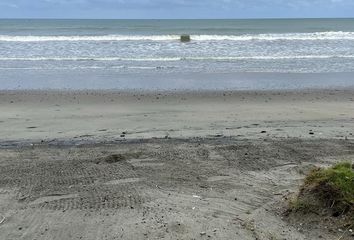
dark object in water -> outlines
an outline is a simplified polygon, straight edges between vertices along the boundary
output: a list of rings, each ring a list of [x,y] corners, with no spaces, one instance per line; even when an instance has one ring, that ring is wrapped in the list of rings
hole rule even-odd
[[[190,35],[181,35],[180,37],[180,41],[183,42],[190,42],[191,40]]]

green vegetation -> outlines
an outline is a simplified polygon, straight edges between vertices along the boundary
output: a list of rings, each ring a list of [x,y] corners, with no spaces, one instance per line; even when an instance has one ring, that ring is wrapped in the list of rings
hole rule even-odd
[[[335,217],[342,216],[347,216],[350,221],[354,224],[354,166],[348,162],[343,162],[329,168],[317,168],[311,171],[305,180],[296,199],[291,202],[290,207],[292,211],[300,211],[309,213],[311,212],[319,214],[326,212]]]

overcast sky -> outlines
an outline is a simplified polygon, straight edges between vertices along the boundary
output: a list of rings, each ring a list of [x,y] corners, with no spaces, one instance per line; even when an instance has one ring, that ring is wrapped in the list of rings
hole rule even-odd
[[[354,0],[0,0],[0,18],[115,18],[119,19],[124,18],[229,18],[279,18],[308,17],[354,17]]]

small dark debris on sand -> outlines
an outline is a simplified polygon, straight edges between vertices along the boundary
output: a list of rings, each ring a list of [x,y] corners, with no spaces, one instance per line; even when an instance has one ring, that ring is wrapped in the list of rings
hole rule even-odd
[[[121,154],[114,154],[101,158],[98,159],[94,162],[97,164],[106,163],[111,164],[124,161],[126,160],[126,156]]]

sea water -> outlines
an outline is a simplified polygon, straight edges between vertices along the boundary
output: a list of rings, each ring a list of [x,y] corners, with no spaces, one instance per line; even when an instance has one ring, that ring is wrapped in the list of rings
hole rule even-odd
[[[284,19],[250,20],[24,20],[5,20],[0,20],[0,89],[165,89],[169,90],[178,89],[280,89],[350,87],[354,86],[354,19]],[[191,42],[180,42],[181,34],[190,34]]]

